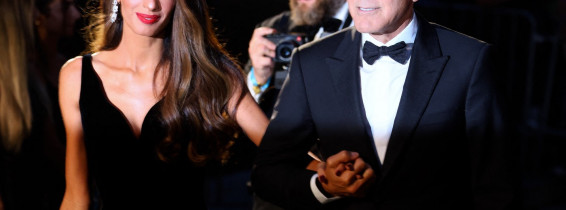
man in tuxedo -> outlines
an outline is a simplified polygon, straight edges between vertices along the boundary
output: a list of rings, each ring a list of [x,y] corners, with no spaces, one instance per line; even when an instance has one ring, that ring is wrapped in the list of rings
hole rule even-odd
[[[285,11],[279,14],[269,18],[260,23],[254,31],[250,41],[248,50],[250,59],[246,67],[248,74],[247,81],[249,90],[266,114],[270,116],[282,83],[286,75],[284,69],[288,68],[288,61],[280,62],[275,62],[276,52],[277,45],[265,37],[266,35],[277,34],[290,34],[301,35],[302,39],[302,43],[318,39],[341,29],[353,25],[352,20],[348,13],[348,8],[345,0],[289,0],[290,11]]]
[[[510,209],[515,198],[509,140],[505,138],[499,97],[494,84],[493,71],[490,67],[490,45],[438,25],[432,24],[414,12],[413,5],[417,0],[348,0],[349,10],[356,28],[347,29],[321,40],[301,46],[293,54],[288,78],[283,86],[269,126],[262,141],[252,175],[252,185],[258,196],[288,209],[447,209]],[[303,156],[317,142],[322,161],[316,173],[303,169],[308,162]]]

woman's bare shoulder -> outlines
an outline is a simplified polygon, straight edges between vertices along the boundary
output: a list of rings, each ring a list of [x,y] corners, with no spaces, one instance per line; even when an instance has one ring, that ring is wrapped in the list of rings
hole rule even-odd
[[[82,62],[83,58],[82,56],[78,56],[76,57],[71,59],[66,62],[62,67],[59,74],[59,84],[60,88],[67,89],[74,89],[79,88],[81,83],[82,67]]]
[[[80,78],[82,66],[82,56],[78,56],[68,60],[62,67],[60,73],[60,79],[65,79],[70,77],[74,78],[78,77]]]

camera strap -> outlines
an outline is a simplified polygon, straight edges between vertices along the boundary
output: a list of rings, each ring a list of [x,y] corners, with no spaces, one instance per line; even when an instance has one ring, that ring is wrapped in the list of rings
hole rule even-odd
[[[255,94],[259,94],[266,90],[269,86],[271,82],[271,78],[268,78],[268,79],[265,84],[262,84],[258,83],[255,77],[254,70],[253,66],[249,72],[252,83],[252,88]]]
[[[287,33],[289,30],[289,22],[290,14],[288,15],[282,15],[280,20],[279,21],[278,26],[279,24],[278,30],[283,29],[287,30],[285,31],[279,31],[277,32],[283,33]]]

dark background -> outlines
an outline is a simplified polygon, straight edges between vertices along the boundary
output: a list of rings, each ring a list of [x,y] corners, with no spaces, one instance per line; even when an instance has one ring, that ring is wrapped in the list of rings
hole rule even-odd
[[[416,10],[429,20],[485,41],[495,46],[498,66],[497,71],[502,77],[500,84],[509,103],[505,108],[511,115],[512,137],[518,150],[516,157],[519,163],[519,175],[521,179],[522,209],[539,209],[543,210],[566,209],[566,77],[565,66],[566,32],[565,28],[566,16],[566,0],[529,1],[525,0],[421,0],[416,3]],[[288,9],[288,0],[208,0],[210,11],[217,34],[229,52],[242,64],[246,64],[248,43],[255,25],[265,19]],[[252,202],[250,193],[246,187],[254,151],[253,145],[244,143],[236,146],[241,152],[235,151],[234,159],[230,165],[222,167],[214,167],[211,174],[221,174],[210,177],[207,183],[207,199],[210,209],[251,209]],[[84,49],[84,44],[78,36],[67,53],[70,57],[77,55]],[[84,8],[85,0],[76,0],[78,6]],[[84,25],[84,20],[77,28]]]

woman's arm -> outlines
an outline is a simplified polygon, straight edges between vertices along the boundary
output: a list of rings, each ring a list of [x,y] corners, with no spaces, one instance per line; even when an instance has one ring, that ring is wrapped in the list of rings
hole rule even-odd
[[[59,101],[66,132],[67,141],[65,169],[66,187],[64,197],[61,205],[61,209],[88,209],[90,200],[89,195],[89,191],[87,181],[87,168],[86,151],[83,139],[83,132],[81,116],[79,106],[81,79],[82,58],[77,57],[67,62],[62,68],[60,73],[59,90]]]
[[[269,122],[265,115],[254,100],[248,92],[246,94],[236,109],[236,120],[239,125],[243,130],[252,142],[257,146],[259,145]]]
[[[259,146],[267,128],[269,121],[263,112],[256,103],[253,99],[250,94],[246,94],[246,95],[238,107],[236,113],[236,119],[238,123],[242,128],[249,138],[253,141],[256,146]],[[307,166],[306,168],[312,171],[317,171],[320,161],[313,159]]]

